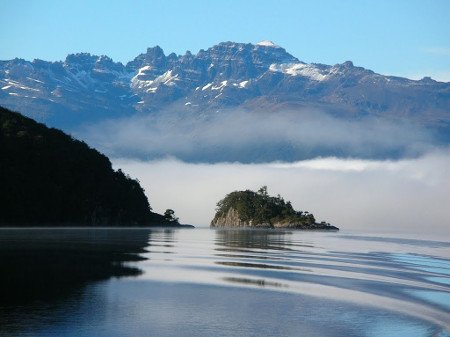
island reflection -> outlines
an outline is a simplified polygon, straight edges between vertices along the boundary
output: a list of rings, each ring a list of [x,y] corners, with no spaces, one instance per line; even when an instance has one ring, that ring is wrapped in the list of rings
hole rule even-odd
[[[217,246],[216,251],[245,252],[256,249],[267,250],[289,250],[290,240],[289,238],[291,233],[287,231],[281,231],[258,229],[215,229],[216,235],[215,242]]]

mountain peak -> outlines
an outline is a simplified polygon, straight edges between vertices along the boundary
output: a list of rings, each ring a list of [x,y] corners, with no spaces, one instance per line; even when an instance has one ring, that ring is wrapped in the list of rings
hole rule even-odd
[[[147,65],[152,67],[161,68],[161,71],[165,71],[167,65],[167,61],[166,57],[162,48],[158,46],[153,47],[149,47],[146,52],[137,56],[134,60],[127,63],[126,67],[130,70],[136,70],[142,67]]]
[[[345,61],[342,65],[347,68],[353,68],[354,66],[353,62],[351,61]]]
[[[81,53],[76,53],[67,55],[65,62],[67,64],[94,64],[99,58],[99,56],[90,54],[90,53],[83,52]]]
[[[157,45],[153,47],[148,47],[146,53],[146,54],[153,55],[164,55],[164,51],[163,50],[160,46]]]

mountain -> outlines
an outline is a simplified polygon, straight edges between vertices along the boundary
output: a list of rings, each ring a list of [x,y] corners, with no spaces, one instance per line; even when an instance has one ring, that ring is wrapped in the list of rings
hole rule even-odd
[[[228,194],[222,200],[217,203],[217,210],[214,218],[211,222],[211,227],[229,227],[234,228],[238,227],[261,228],[282,228],[312,230],[330,230],[335,231],[340,229],[325,222],[317,223],[313,214],[301,211],[295,211],[289,201],[287,202],[280,196],[273,197],[268,195],[266,186],[263,186],[256,192],[250,190],[240,191],[235,191]]]
[[[354,65],[350,61],[334,66],[302,62],[282,48],[268,41],[256,44],[224,42],[194,54],[188,51],[183,55],[170,54],[166,56],[160,47],[148,48],[146,52],[125,65],[115,62],[106,56],[97,56],[84,53],[68,55],[63,62],[29,61],[18,59],[0,62],[0,104],[23,112],[48,124],[61,127],[72,127],[80,123],[133,114],[137,111],[158,111],[174,104],[198,111],[208,111],[240,106],[252,109],[275,109],[279,107],[317,107],[348,116],[362,116],[368,114],[383,116],[400,116],[417,120],[428,125],[448,125],[450,121],[450,83],[443,83],[427,78],[418,81],[392,76],[384,76]]]
[[[122,126],[115,129],[94,127],[90,135],[79,134],[84,140],[110,155],[137,156],[144,159],[168,156],[173,156],[190,161],[242,161],[297,160],[321,155],[352,156],[373,158],[402,156],[406,153],[418,154],[416,149],[427,147],[423,144],[450,144],[450,83],[438,82],[429,78],[417,80],[381,75],[367,69],[353,65],[350,61],[334,65],[305,63],[270,41],[264,41],[256,44],[223,42],[194,54],[188,51],[183,55],[167,54],[159,47],[150,48],[125,65],[105,56],[97,56],[84,53],[68,55],[64,61],[57,62],[14,60],[0,61],[0,105],[17,110],[39,121],[72,133],[89,126],[101,124],[108,120],[144,118],[135,122],[140,129],[124,131]],[[226,124],[221,120],[226,116],[234,120],[241,120],[233,115],[235,111],[256,114],[258,123],[244,119],[248,129],[241,130],[234,125],[227,127],[245,134],[259,134],[247,144],[239,143],[239,148],[229,146],[237,137],[230,135],[225,143],[215,144],[216,139],[203,139],[203,132],[218,131],[207,123]],[[159,140],[148,139],[153,133],[159,139],[160,135],[185,135],[184,139],[174,146],[175,150],[158,146]],[[289,112],[289,118],[273,125],[293,125],[288,138],[281,127],[275,130],[272,126],[259,125],[260,121],[279,117]],[[308,139],[328,134],[337,127],[342,135],[339,139],[323,139],[324,144],[308,143]],[[310,125],[306,121],[312,116],[325,116],[333,119],[333,126],[322,128],[322,117]],[[270,145],[258,146],[258,140],[266,138],[256,131],[269,128]],[[135,135],[134,148],[120,142],[125,132]],[[186,144],[199,149],[194,153],[180,153],[180,148],[187,148]],[[340,141],[355,134],[366,139],[353,139],[350,145]],[[144,120],[148,117],[154,118],[169,117],[164,120]],[[307,141],[296,139],[302,131]],[[362,125],[356,131],[351,128],[358,123]],[[319,131],[311,135],[307,132],[315,128]],[[104,139],[109,134],[118,136],[114,138]],[[361,148],[354,151],[355,144],[361,144]],[[215,143],[207,149],[203,149],[208,143]]]
[[[52,126],[67,130],[81,123],[101,120],[135,112],[133,105],[138,102],[137,98],[130,90],[129,82],[131,77],[122,64],[113,62],[110,58],[103,56],[99,57],[84,53],[74,55],[68,55],[64,62],[49,62],[38,60],[30,62],[19,59],[0,62],[0,83],[2,87],[0,93],[0,105],[15,110],[20,111],[28,116]]]
[[[0,226],[120,226],[171,225],[178,224],[178,221],[167,221],[164,216],[152,212],[146,196],[138,181],[132,179],[120,170],[114,171],[108,158],[81,142],[56,129],[50,129],[45,126],[19,114],[0,107]]]

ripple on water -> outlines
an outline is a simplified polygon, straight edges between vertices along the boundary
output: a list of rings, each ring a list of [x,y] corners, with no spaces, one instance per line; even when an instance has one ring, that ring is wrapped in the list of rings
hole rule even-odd
[[[450,286],[446,276],[450,270],[450,261],[419,253],[450,248],[446,242],[438,241],[344,235],[323,233],[309,234],[294,232],[219,230],[214,232],[215,238],[214,245],[205,245],[186,254],[181,249],[173,262],[173,266],[152,265],[166,270],[171,276],[164,281],[251,288],[292,293],[301,296],[312,296],[377,308],[389,313],[396,312],[400,315],[415,317],[417,323],[405,325],[403,320],[397,322],[391,317],[389,324],[373,325],[371,335],[388,336],[388,330],[397,336],[425,336],[437,333],[422,321],[428,321],[434,326],[449,328],[450,316],[449,300]],[[161,278],[149,276],[150,279],[157,280]],[[181,238],[179,244],[184,245]]]
[[[437,241],[395,237],[326,233],[197,229],[193,230],[114,231],[102,230],[82,232],[34,232],[24,238],[17,232],[0,233],[0,255],[12,258],[16,255],[23,264],[26,258],[38,262],[39,252],[47,257],[50,267],[29,265],[35,276],[41,270],[49,270],[48,275],[42,274],[39,283],[44,287],[52,282],[53,261],[72,261],[65,272],[73,281],[56,304],[46,304],[41,295],[39,304],[21,304],[20,310],[13,311],[18,316],[23,309],[28,314],[18,319],[23,331],[36,336],[74,336],[81,332],[85,336],[135,336],[152,334],[156,336],[244,336],[249,337],[270,336],[389,337],[450,337],[450,244],[441,240]],[[2,331],[1,323],[8,322],[8,313],[0,304],[0,336]],[[83,266],[85,275],[77,284],[75,277]],[[24,271],[10,263],[11,273]],[[64,256],[53,255],[61,245]],[[24,246],[31,250],[25,256]],[[93,270],[90,265],[99,266]]]

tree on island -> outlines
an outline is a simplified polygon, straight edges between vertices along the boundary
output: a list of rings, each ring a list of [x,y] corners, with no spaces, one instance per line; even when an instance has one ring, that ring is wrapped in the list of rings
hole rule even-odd
[[[262,186],[258,191],[258,194],[264,197],[267,197],[268,195],[268,190],[266,185]]]
[[[166,211],[164,213],[164,219],[170,223],[177,223],[179,222],[179,218],[175,216],[175,211],[171,209],[166,209]]]

